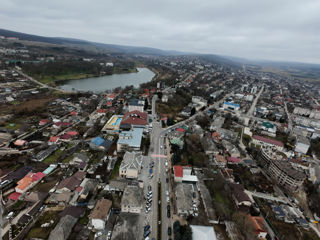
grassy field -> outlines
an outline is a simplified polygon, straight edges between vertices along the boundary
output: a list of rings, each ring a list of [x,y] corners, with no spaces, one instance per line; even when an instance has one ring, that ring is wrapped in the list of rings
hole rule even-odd
[[[16,130],[20,128],[21,124],[19,123],[7,123],[5,126],[5,128],[12,130]]]
[[[117,160],[116,165],[115,163],[114,169],[113,169],[111,174],[110,175],[109,179],[111,180],[119,176],[119,169],[121,164],[121,160]]]
[[[43,83],[48,84],[54,82],[69,80],[82,79],[94,77],[96,77],[96,75],[87,73],[65,73],[67,74],[55,75],[50,75],[38,76],[34,76],[34,78]],[[137,69],[135,68],[124,69],[120,68],[114,68],[113,73],[113,74],[130,73],[137,72]]]
[[[35,192],[36,191],[43,192],[49,192],[49,190],[53,188],[58,181],[59,180],[54,180],[52,181],[47,182],[43,183],[40,183],[34,187]]]
[[[133,73],[138,71],[137,70],[136,68],[130,68],[126,69],[114,67],[113,72],[113,74],[129,73]]]
[[[45,98],[33,99],[31,99],[23,102],[22,104],[16,105],[12,105],[8,106],[4,105],[0,108],[0,112],[4,113],[13,112],[17,113],[18,112],[22,111],[26,112],[26,111],[31,113],[35,111],[39,111],[47,106],[48,102],[49,102],[56,98],[53,98],[51,95],[49,98],[49,96]]]
[[[62,161],[62,163],[68,163],[73,159],[73,155],[71,155],[69,156]]]
[[[61,154],[63,152],[61,151],[63,150],[59,149],[57,150],[52,154],[46,158],[43,162],[49,164],[57,162],[57,160]]]
[[[53,82],[56,81],[70,80],[77,79],[81,79],[93,77],[95,76],[92,74],[73,73],[67,73],[69,74],[57,75],[53,75],[55,76],[49,75],[48,75],[40,77],[34,77],[38,80],[43,83],[48,84]]]
[[[49,211],[44,213],[41,215],[35,225],[35,227],[30,230],[26,238],[27,239],[38,238],[43,239],[47,239],[51,231],[57,223],[58,222],[60,218],[57,211]],[[54,224],[49,227],[45,228],[41,228],[40,226],[45,223],[49,223],[52,219],[54,222]]]

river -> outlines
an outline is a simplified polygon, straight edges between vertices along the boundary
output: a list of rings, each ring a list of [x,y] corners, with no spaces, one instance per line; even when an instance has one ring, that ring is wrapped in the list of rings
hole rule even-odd
[[[73,80],[62,81],[58,82],[59,88],[60,88],[66,91],[73,91],[75,90],[80,91],[84,91],[101,92],[106,90],[110,90],[119,87],[125,87],[129,85],[133,85],[135,87],[139,87],[140,83],[150,82],[155,75],[152,71],[147,68],[137,68],[138,72],[131,73],[127,73],[108,75],[97,77]]]

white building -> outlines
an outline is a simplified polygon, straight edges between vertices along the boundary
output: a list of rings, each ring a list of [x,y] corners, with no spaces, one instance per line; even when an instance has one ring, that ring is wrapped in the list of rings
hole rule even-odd
[[[308,152],[310,145],[310,144],[309,140],[305,137],[301,135],[300,134],[297,138],[297,140],[295,146],[295,151],[299,153],[306,154]]]
[[[137,110],[141,112],[144,112],[144,107],[145,101],[140,99],[134,99],[132,100],[131,100],[128,106],[129,107],[128,111],[129,109],[129,112]]]
[[[203,98],[199,96],[193,96],[192,99],[192,103],[197,104],[202,106],[206,106],[207,104],[207,100],[206,100]]]
[[[212,226],[206,226],[194,225],[190,225],[190,226],[192,230],[192,240],[217,240],[216,233],[215,235],[214,227]]]
[[[139,174],[141,170],[142,162],[143,157],[141,152],[126,152],[120,166],[119,171],[119,176],[123,177],[124,178],[137,179]]]

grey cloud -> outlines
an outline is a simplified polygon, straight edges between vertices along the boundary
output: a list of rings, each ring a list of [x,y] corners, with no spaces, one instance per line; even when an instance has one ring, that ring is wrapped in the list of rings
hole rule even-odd
[[[206,0],[180,0],[170,1],[140,0],[136,1],[128,0],[67,0],[44,1],[36,0],[3,0],[0,9],[0,27],[23,32],[47,36],[53,36],[70,37],[107,43],[121,44],[179,50],[193,52],[221,54],[247,58],[313,62],[320,63],[320,33],[318,29],[320,22],[320,0],[284,0],[280,1],[272,0],[265,1],[247,0],[222,0],[218,1]]]

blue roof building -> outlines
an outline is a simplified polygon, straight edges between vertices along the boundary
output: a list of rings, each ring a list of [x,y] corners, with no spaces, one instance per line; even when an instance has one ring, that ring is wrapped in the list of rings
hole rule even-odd
[[[109,139],[105,140],[99,136],[91,140],[91,142],[89,144],[92,149],[97,150],[102,150],[107,151],[110,147],[112,145],[112,141],[108,140]]]
[[[104,139],[103,139],[99,136],[97,137],[93,139],[92,139],[91,143],[92,143],[98,146],[101,146],[104,141]]]
[[[235,103],[229,102],[224,102],[223,107],[225,109],[232,110],[236,110],[236,111],[240,109],[240,105]]]
[[[56,164],[50,164],[50,166],[46,169],[42,172],[47,175],[51,173],[57,166]]]

